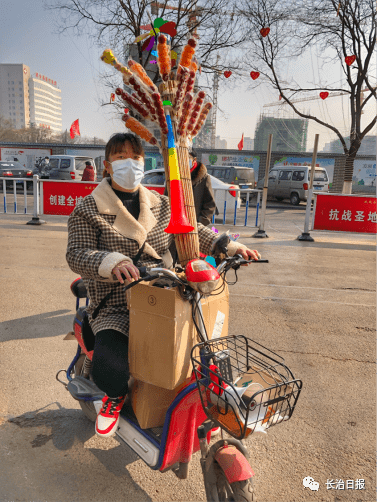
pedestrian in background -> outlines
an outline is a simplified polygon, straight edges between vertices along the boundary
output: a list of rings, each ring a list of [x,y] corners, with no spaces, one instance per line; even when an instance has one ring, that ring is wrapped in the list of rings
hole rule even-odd
[[[208,173],[205,165],[197,161],[197,154],[194,149],[189,152],[189,159],[192,185],[197,221],[208,227],[216,210],[216,205],[210,177]]]
[[[212,217],[216,210],[216,205],[210,177],[208,173],[205,165],[197,161],[197,154],[193,149],[189,154],[189,161],[195,209],[197,221],[203,224],[204,226],[208,226],[212,222]],[[168,195],[167,187],[165,187],[164,195]]]
[[[95,181],[95,174],[94,169],[90,161],[86,161],[85,164],[86,167],[85,168],[83,172],[82,179],[80,180],[85,181]]]

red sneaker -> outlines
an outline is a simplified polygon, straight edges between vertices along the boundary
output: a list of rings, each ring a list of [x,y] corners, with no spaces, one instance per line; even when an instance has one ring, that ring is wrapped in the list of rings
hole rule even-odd
[[[101,437],[109,437],[115,434],[118,425],[120,412],[125,402],[126,396],[115,398],[110,398],[106,395],[102,400],[102,407],[100,411],[97,416],[95,430],[97,434]]]

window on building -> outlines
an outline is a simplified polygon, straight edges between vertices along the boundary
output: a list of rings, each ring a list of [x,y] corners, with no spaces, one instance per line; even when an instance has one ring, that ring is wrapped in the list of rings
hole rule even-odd
[[[11,81],[12,85],[14,85],[14,81]]]

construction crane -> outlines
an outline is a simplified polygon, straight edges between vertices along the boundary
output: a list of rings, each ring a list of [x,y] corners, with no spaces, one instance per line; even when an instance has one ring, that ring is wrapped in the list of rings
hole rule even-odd
[[[314,100],[323,99],[319,96],[314,96],[310,97],[290,100],[290,102],[294,104],[295,103],[304,102]],[[274,102],[263,105],[263,108],[266,108],[276,106],[281,106],[289,104],[285,101],[276,101],[278,102]],[[351,93],[343,91],[342,91],[339,91],[335,92],[329,93],[328,98],[332,97],[336,97],[344,95],[348,95]],[[360,104],[362,104],[364,100],[364,92],[370,91],[369,87],[361,90],[360,97]],[[361,111],[361,115],[365,112]],[[372,88],[376,90],[376,87]]]

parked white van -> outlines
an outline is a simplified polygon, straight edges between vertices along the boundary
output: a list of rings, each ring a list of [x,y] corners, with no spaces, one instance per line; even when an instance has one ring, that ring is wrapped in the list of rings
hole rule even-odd
[[[309,189],[311,166],[282,166],[272,168],[269,173],[268,184],[268,196],[273,196],[279,201],[289,198],[292,205],[297,205],[302,201],[306,202]],[[326,169],[321,167],[315,167],[313,187],[314,191],[328,192],[329,186],[328,175]],[[258,182],[257,187],[263,190],[264,179]]]
[[[89,160],[94,168],[96,176],[96,167],[94,159],[90,157],[84,156],[60,155],[51,155],[50,158],[48,167],[49,169],[49,179],[62,180],[72,180],[81,181],[82,176],[85,168],[85,162]]]

